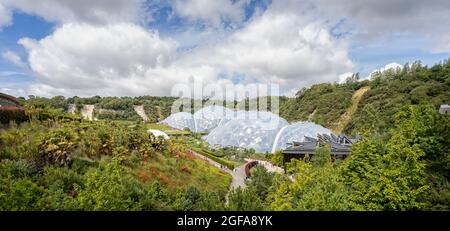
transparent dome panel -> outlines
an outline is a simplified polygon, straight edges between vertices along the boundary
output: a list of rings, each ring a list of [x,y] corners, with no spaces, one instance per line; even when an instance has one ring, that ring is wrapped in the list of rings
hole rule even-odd
[[[227,114],[220,122],[218,126],[220,126],[232,120],[240,119],[241,120],[259,120],[263,122],[267,123],[267,125],[276,125],[277,121],[281,120],[283,122],[287,122],[286,120],[273,113],[264,111],[246,111],[240,110],[238,111],[231,111],[233,112]]]
[[[195,122],[192,114],[185,112],[180,112],[171,115],[161,122],[161,123],[177,129],[182,129],[187,128],[191,130],[192,131],[196,131]]]
[[[217,127],[210,132],[207,136],[203,137],[209,144],[215,146],[217,145],[223,147],[230,146],[239,147],[247,149],[255,149],[256,151],[261,153],[270,152],[273,145],[273,142],[279,130],[283,127],[288,125],[288,123],[285,119],[281,118],[274,114],[267,112],[236,112],[237,117],[232,118],[228,117]]]
[[[220,106],[214,105],[212,106],[208,106],[199,110],[198,111],[194,113],[194,117],[197,128],[196,132],[209,132],[213,129],[217,127],[222,119],[229,116],[234,113],[233,111],[227,108]]]
[[[314,138],[317,138],[317,134],[332,134],[331,130],[328,129],[320,125],[310,122],[299,122],[283,127],[280,131],[275,138],[274,145],[271,152],[275,152],[277,150],[284,149],[289,145],[287,144],[294,141],[299,142],[303,142],[306,136]]]

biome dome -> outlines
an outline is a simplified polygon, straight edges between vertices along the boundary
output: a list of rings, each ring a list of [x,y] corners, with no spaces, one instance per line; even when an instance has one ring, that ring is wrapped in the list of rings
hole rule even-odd
[[[195,121],[192,114],[191,113],[183,112],[179,112],[171,115],[161,122],[161,123],[177,129],[182,129],[187,128],[191,130],[192,131],[196,131]]]
[[[196,132],[210,132],[210,131],[218,126],[220,122],[223,118],[228,117],[234,113],[233,111],[227,108],[220,106],[214,105],[212,106],[208,106],[201,109],[194,113],[193,117],[194,117],[196,125]]]
[[[310,122],[298,122],[287,126],[283,127],[279,132],[275,138],[274,144],[271,150],[273,154],[277,150],[283,149],[287,147],[287,143],[290,143],[294,141],[299,142],[303,142],[306,136],[314,138],[317,138],[317,134],[331,134],[332,132],[328,129],[324,127],[314,123]]]
[[[249,149],[253,148],[258,152],[274,152],[277,150],[286,148],[288,143],[295,141],[300,142],[304,141],[306,135],[315,139],[318,134],[331,134],[332,132],[328,129],[312,122],[300,122],[289,124],[286,120],[271,112],[259,111],[233,111],[227,108],[215,105],[203,108],[194,113],[194,115],[185,112],[181,112],[173,114],[161,122],[177,129],[189,128],[193,132],[209,132],[209,134],[203,137],[210,145],[217,145],[222,147],[231,146]]]
[[[218,145],[223,147],[230,146],[239,147],[249,149],[253,148],[258,152],[270,152],[277,133],[283,127],[288,125],[288,122],[284,119],[270,112],[258,112],[254,111],[246,112],[236,112],[232,118],[228,117],[207,135],[204,138],[210,145]]]

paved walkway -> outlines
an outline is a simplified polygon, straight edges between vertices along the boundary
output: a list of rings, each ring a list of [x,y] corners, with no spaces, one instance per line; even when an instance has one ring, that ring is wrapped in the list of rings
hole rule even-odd
[[[259,166],[261,166],[265,167],[268,172],[283,173],[284,173],[284,170],[281,168],[267,161],[253,159],[249,158],[245,158],[245,160],[246,162],[257,161]]]

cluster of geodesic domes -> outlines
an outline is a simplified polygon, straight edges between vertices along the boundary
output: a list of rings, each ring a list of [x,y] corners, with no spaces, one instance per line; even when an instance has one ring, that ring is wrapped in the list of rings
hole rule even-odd
[[[316,138],[318,134],[331,134],[330,130],[319,125],[309,122],[298,122],[290,124],[284,119],[270,112],[262,111],[234,111],[221,106],[214,105],[202,108],[193,114],[185,112],[174,113],[160,123],[166,124],[174,128],[181,129],[187,128],[194,132],[205,132],[209,134],[203,137],[210,145],[225,147],[230,146],[251,149],[251,148],[258,152],[273,152],[279,149],[285,148],[288,143],[295,141],[302,142],[305,136]]]

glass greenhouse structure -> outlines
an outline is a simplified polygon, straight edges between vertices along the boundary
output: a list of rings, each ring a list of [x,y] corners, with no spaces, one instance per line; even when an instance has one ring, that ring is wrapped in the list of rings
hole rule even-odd
[[[288,143],[292,143],[293,141],[298,142],[303,142],[306,136],[316,138],[318,134],[326,134],[330,135],[332,132],[328,129],[320,125],[310,122],[297,122],[284,127],[280,130],[274,140],[273,146],[270,152],[274,153],[276,150],[285,149]]]
[[[182,112],[173,114],[161,122],[174,128],[179,129],[189,128],[193,132],[208,132],[208,135],[202,137],[211,145],[225,147],[230,146],[248,149],[255,149],[255,151],[263,153],[270,152],[274,152],[277,150],[286,148],[288,143],[295,141],[300,142],[304,141],[305,136],[316,138],[318,134],[331,134],[332,132],[326,128],[311,122],[299,122],[290,124],[284,119],[270,112],[258,111],[235,111],[219,106],[216,105],[203,108],[193,114]]]
[[[284,119],[276,115],[269,112],[259,112],[251,111],[249,112],[238,112],[234,118],[226,118],[219,126],[214,129],[206,136],[204,138],[209,144],[223,146],[221,147],[231,146],[249,149],[254,149],[258,152],[270,152],[275,138],[279,130],[283,127],[288,125],[288,122]]]
[[[187,128],[192,131],[196,131],[196,128],[194,119],[192,114],[191,113],[183,112],[177,112],[179,113],[172,114],[164,120],[159,123],[165,124],[176,129],[181,129]]]

